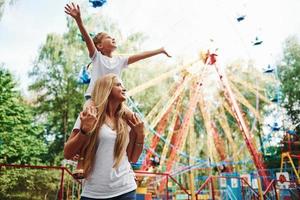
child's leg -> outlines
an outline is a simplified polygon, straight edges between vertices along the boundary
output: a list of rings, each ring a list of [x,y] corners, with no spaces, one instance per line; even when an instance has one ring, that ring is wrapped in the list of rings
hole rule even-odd
[[[83,179],[84,177],[83,163],[84,159],[83,155],[81,155],[81,153],[76,156],[78,156],[77,160],[77,164],[76,168],[73,173],[74,178],[77,179]]]
[[[82,146],[78,155],[78,160],[77,164],[76,169],[73,174],[76,179],[83,179],[85,176],[83,166],[84,165],[85,153],[87,149],[88,145],[90,141],[89,139],[87,142],[87,143],[84,144],[84,146]]]

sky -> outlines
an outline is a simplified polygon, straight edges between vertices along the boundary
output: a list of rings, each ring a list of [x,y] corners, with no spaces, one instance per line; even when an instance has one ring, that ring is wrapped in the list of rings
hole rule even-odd
[[[197,0],[108,0],[102,8],[93,8],[89,6],[88,12],[81,15],[98,12],[109,17],[118,24],[125,36],[135,32],[142,32],[149,37],[142,48],[146,50],[158,48],[164,46],[169,53],[173,55],[173,60],[180,58],[191,60],[198,57],[200,51],[209,48],[213,49],[218,48],[218,59],[221,64],[227,63],[238,58],[254,59],[257,66],[264,68],[269,64],[273,64],[280,59],[283,41],[290,35],[300,35],[300,0],[211,0],[207,1]],[[29,83],[28,74],[32,67],[32,62],[37,56],[38,50],[45,41],[47,34],[52,33],[62,33],[66,31],[66,15],[64,11],[64,5],[70,1],[62,0],[18,0],[12,5],[7,6],[0,22],[0,63],[4,63],[15,76],[19,83],[21,91],[25,91]],[[263,41],[262,45],[256,46],[251,45],[257,35]],[[246,20],[239,22],[235,19],[239,15],[246,15]],[[88,5],[88,0],[75,1]]]

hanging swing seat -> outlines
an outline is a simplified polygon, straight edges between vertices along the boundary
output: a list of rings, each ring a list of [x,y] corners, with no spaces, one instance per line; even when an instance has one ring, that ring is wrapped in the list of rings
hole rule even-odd
[[[254,42],[253,40],[253,46],[255,46],[259,45],[263,43],[262,39],[261,41],[257,36]]]
[[[80,71],[78,79],[78,83],[81,84],[89,84],[90,82],[90,75],[87,69],[87,66],[83,66]]]
[[[274,122],[273,125],[268,124],[270,125],[268,125],[271,129],[273,131],[279,131],[281,128],[277,122]]]
[[[243,21],[245,19],[246,15],[241,15],[239,16],[235,19],[239,22]]]
[[[140,170],[142,165],[142,163],[140,162],[136,162],[138,163],[131,163],[132,169],[135,170]]]
[[[101,7],[106,3],[106,0],[89,0],[90,3],[92,3],[92,5],[94,8]]]
[[[286,132],[291,135],[296,135],[296,131],[294,130],[287,130]]]
[[[269,65],[268,65],[267,69],[264,70],[264,73],[273,73],[274,72],[274,68]]]

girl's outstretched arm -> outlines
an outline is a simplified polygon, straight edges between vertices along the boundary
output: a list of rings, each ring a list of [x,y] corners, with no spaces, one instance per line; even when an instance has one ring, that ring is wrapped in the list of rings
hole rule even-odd
[[[69,4],[66,4],[65,9],[65,13],[69,15],[74,18],[83,37],[89,52],[89,56],[92,57],[94,54],[96,50],[95,44],[94,43],[88,32],[86,30],[83,24],[81,17],[80,9],[79,5],[76,5],[73,3]]]
[[[162,53],[169,57],[171,57],[166,51],[164,48],[162,48],[154,50],[150,51],[146,51],[135,55],[130,56],[128,59],[128,64],[131,64],[143,59],[148,58],[159,54],[163,54]]]

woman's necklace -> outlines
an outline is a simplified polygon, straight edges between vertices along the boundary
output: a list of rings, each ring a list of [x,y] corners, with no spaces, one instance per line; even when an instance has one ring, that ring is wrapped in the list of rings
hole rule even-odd
[[[111,119],[107,114],[105,120],[106,125],[107,125],[113,130],[115,130],[116,127],[115,118]]]

